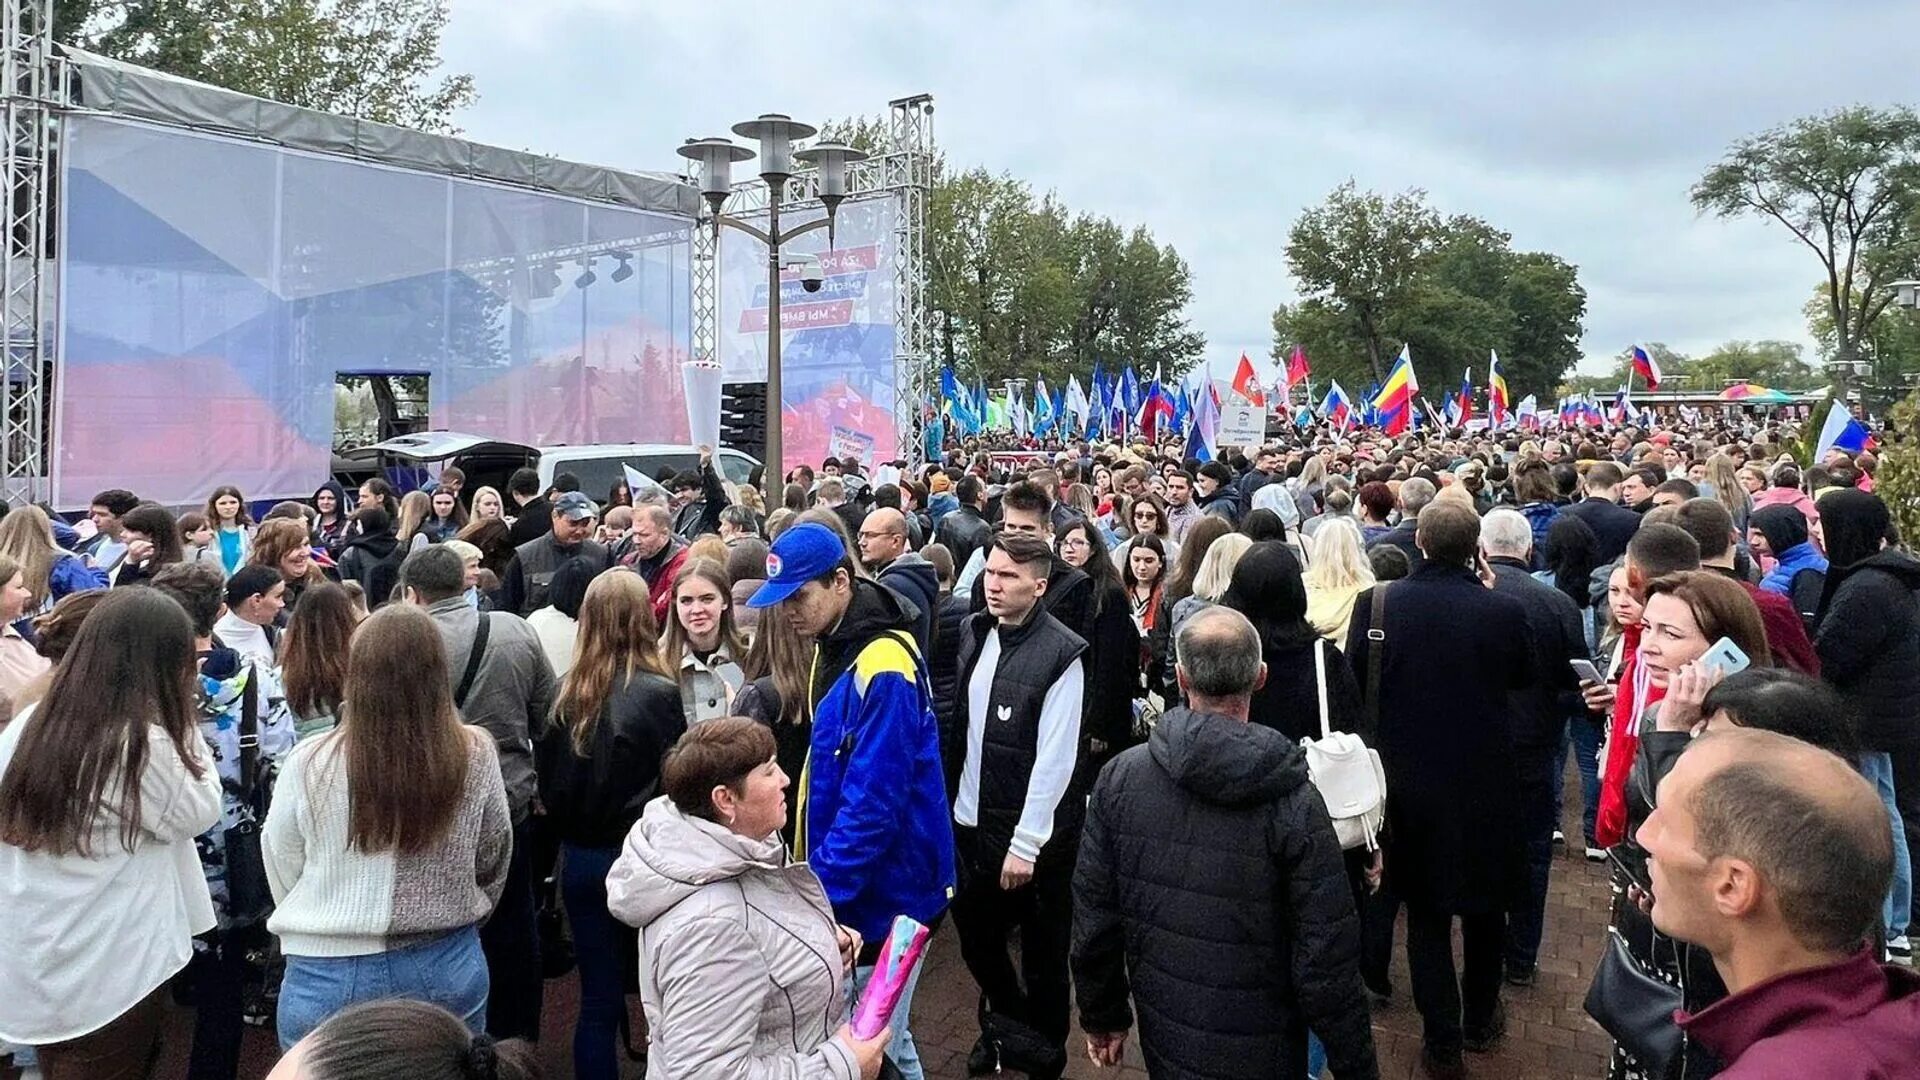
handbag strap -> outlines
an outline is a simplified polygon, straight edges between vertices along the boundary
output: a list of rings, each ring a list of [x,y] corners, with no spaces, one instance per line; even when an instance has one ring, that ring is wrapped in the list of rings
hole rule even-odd
[[[1316,689],[1321,739],[1330,737],[1330,726],[1325,652],[1323,643],[1316,637],[1312,645],[1315,663]]]
[[[1384,583],[1377,583],[1372,591],[1371,611],[1367,637],[1369,642],[1368,655],[1368,683],[1367,688],[1368,720],[1371,731],[1377,732],[1379,727],[1382,666],[1386,635],[1384,621],[1386,592],[1389,587]]]
[[[487,612],[481,612],[467,662],[460,682],[454,692],[454,702],[457,708],[463,708],[481,667],[489,640],[490,620]]]
[[[255,664],[248,663],[246,681],[242,694],[242,707],[238,743],[240,751],[240,779],[243,801],[251,800],[258,780],[259,766],[258,705],[258,674]]]

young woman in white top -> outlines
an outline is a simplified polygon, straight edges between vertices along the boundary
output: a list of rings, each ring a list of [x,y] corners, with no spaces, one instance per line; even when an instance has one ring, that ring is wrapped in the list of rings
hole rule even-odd
[[[690,559],[675,576],[667,630],[662,647],[663,655],[679,681],[687,726],[730,715],[732,702],[745,680],[738,662],[746,656],[746,646],[734,623],[730,582],[722,565],[711,558]]]
[[[37,1047],[45,1075],[123,1080],[147,1076],[157,1055],[168,1008],[166,983],[192,958],[192,936],[214,928],[214,911],[194,841],[222,814],[222,787],[196,722],[194,636],[188,616],[173,599],[145,588],[115,590],[96,605],[56,670],[45,698],[0,731],[0,909],[0,1040]]]

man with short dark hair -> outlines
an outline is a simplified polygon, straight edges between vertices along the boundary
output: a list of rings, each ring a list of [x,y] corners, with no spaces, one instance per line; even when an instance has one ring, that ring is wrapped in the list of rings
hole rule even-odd
[[[1414,995],[1424,1021],[1423,1062],[1434,1077],[1464,1076],[1462,1049],[1485,1050],[1498,1041],[1506,1027],[1500,999],[1506,914],[1524,893],[1526,852],[1513,776],[1516,768],[1512,694],[1536,679],[1526,613],[1520,603],[1487,587],[1476,568],[1481,521],[1469,505],[1439,499],[1420,511],[1416,539],[1425,559],[1407,578],[1362,592],[1354,605],[1346,650],[1377,728],[1367,741],[1379,751],[1387,778],[1386,885],[1407,907],[1407,953]],[[1451,943],[1454,920],[1459,919],[1464,946],[1464,968],[1457,978]]]
[[[555,695],[555,676],[535,633],[522,618],[505,611],[481,613],[467,602],[465,561],[449,547],[433,544],[407,556],[399,573],[405,602],[424,608],[442,636],[455,703],[466,723],[482,728],[492,737],[497,751],[514,828],[512,857],[502,895],[480,932],[489,970],[488,1032],[496,1038],[537,1039],[540,1025],[542,982],[533,888],[531,808],[536,790],[532,745],[543,733]],[[553,505],[556,523],[568,512],[565,495]]]
[[[1683,477],[1677,477],[1663,482],[1652,490],[1651,501],[1653,507],[1679,506],[1688,501],[1699,497],[1699,491],[1696,485]]]
[[[512,473],[507,484],[506,495],[517,518],[509,531],[509,540],[516,547],[538,538],[547,531],[551,508],[549,501],[541,493],[538,471],[530,467],[521,467]]]
[[[719,532],[721,512],[731,503],[714,463],[712,447],[700,446],[698,467],[676,474],[668,487],[675,509],[674,532],[690,541],[706,534]]]
[[[1078,756],[1085,681],[1085,642],[1041,607],[1054,557],[1049,545],[1036,535],[1008,534],[994,540],[983,573],[986,609],[972,616],[960,634],[956,716],[967,722],[963,763],[954,811],[956,857],[962,886],[952,905],[963,956],[984,994],[994,1022],[1026,1025],[1053,1049],[1031,1059],[1003,1059],[985,1029],[968,1060],[974,1075],[1010,1066],[1036,1076],[1058,1077],[1066,1064],[1065,1042],[1070,1022],[1067,960],[1071,922],[1070,888],[1084,797],[1072,790]],[[1021,941],[1021,970],[1017,975],[1008,954],[1008,936],[1017,928]]]
[[[1705,735],[1688,748],[1658,785],[1654,809],[1635,836],[1647,852],[1654,924],[1663,933],[1707,950],[1729,995],[1697,1013],[1677,1016],[1681,1028],[1725,1064],[1719,1077],[1740,1080],[1817,1076],[1825,1080],[1874,1080],[1920,1072],[1920,976],[1898,965],[1877,963],[1868,941],[1876,926],[1895,861],[1888,815],[1872,787],[1846,762],[1823,750],[1774,732],[1737,727]]]
[[[1165,480],[1167,503],[1166,515],[1170,534],[1176,542],[1184,542],[1187,531],[1205,514],[1194,501],[1194,477],[1176,464],[1172,464],[1166,471]]]
[[[1619,499],[1623,506],[1636,513],[1643,514],[1654,507],[1654,491],[1665,480],[1652,466],[1640,465],[1627,471],[1618,488]]]
[[[1788,597],[1761,589],[1735,570],[1734,528],[1732,514],[1718,500],[1704,497],[1689,500],[1679,505],[1673,524],[1693,536],[1700,549],[1700,567],[1738,582],[1754,600],[1759,610],[1770,651],[1776,664],[1816,677],[1820,674],[1820,663],[1801,616]]]
[[[807,761],[794,796],[794,857],[806,861],[822,883],[837,920],[859,932],[864,942],[856,967],[855,983],[869,979],[894,917],[902,913],[931,925],[946,911],[954,886],[953,840],[928,677],[913,640],[911,619],[893,592],[858,574],[838,534],[825,526],[807,521],[785,530],[772,544],[767,579],[747,605],[763,609],[778,604],[793,631],[816,647],[808,678],[813,719]],[[893,1016],[894,1037],[887,1054],[907,1077],[919,1080],[923,1075],[909,1025],[912,991],[921,967],[917,966]]]
[[[599,570],[611,565],[607,549],[591,539],[597,512],[591,500],[577,491],[560,494],[552,503],[548,532],[517,546],[506,570],[500,592],[498,609],[523,617],[546,604],[548,587],[554,572],[569,559],[578,556],[589,558]]]
[[[122,518],[139,504],[139,500],[132,492],[122,489],[108,489],[95,495],[90,503],[89,516],[95,528],[95,535],[77,546],[76,552],[89,560],[91,566],[111,573],[127,555],[128,545],[124,540],[125,529]]]
[[[1579,518],[1591,528],[1596,537],[1595,558],[1596,565],[1605,566],[1618,560],[1641,523],[1639,515],[1618,504],[1624,471],[1615,463],[1600,460],[1589,467],[1584,478],[1585,499],[1567,507],[1564,512]]]
[[[935,541],[946,547],[953,556],[956,567],[966,567],[975,552],[991,543],[992,525],[983,517],[986,504],[985,488],[978,477],[968,474],[962,476],[954,487],[954,494],[959,506],[941,517],[935,531]]]
[[[277,631],[270,629],[285,606],[285,584],[276,568],[249,564],[241,567],[226,581],[226,613],[215,623],[214,632],[224,646],[233,649],[246,659],[268,666],[274,665]]]
[[[1323,1041],[1335,1077],[1377,1078],[1370,1014],[1359,977],[1359,930],[1339,844],[1322,800],[1310,781],[1304,750],[1276,730],[1248,722],[1252,695],[1266,680],[1260,637],[1243,614],[1215,605],[1187,618],[1176,639],[1176,679],[1188,702],[1161,715],[1145,745],[1125,750],[1103,770],[1090,796],[1074,883],[1073,977],[1089,1054],[1097,1065],[1117,1065],[1137,1005],[1142,1053],[1152,1076],[1303,1077],[1309,1029]]]

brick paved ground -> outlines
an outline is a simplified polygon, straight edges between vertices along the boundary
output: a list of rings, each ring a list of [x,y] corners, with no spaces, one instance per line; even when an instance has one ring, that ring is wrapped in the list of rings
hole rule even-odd
[[[1559,853],[1554,865],[1538,983],[1531,988],[1504,988],[1510,1027],[1506,1039],[1492,1054],[1468,1054],[1470,1075],[1487,1080],[1590,1080],[1602,1076],[1610,1043],[1583,1013],[1582,1004],[1594,961],[1601,952],[1608,902],[1604,867],[1586,863],[1577,848]],[[955,1080],[965,1077],[965,1057],[977,1034],[974,1017],[976,989],[959,958],[957,944],[949,926],[936,941],[915,1002],[915,1026],[930,1079]],[[1420,1020],[1411,1003],[1403,944],[1397,945],[1393,973],[1396,995],[1391,1005],[1375,1014],[1374,1030],[1384,1078],[1403,1080],[1419,1076]],[[541,1052],[550,1080],[571,1080],[570,1036],[577,991],[571,979],[549,983]],[[1076,1031],[1071,1047],[1078,1055],[1067,1074],[1068,1078],[1142,1080],[1146,1076],[1134,1041],[1128,1044],[1128,1066],[1118,1070],[1097,1070],[1083,1057],[1084,1042]],[[262,1080],[276,1052],[270,1031],[249,1030],[242,1080]],[[169,1040],[167,1060],[158,1075],[169,1080],[185,1076],[185,1050],[191,1027],[183,1012]],[[628,1080],[643,1076],[637,1064],[626,1071]]]

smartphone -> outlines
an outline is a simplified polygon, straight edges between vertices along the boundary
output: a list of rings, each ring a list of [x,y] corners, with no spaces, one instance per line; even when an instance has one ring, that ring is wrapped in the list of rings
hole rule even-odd
[[[1729,676],[1744,670],[1752,664],[1750,658],[1734,643],[1728,637],[1722,637],[1709,648],[1700,659],[1703,669],[1709,672],[1718,671],[1722,677]]]
[[[1579,680],[1586,683],[1601,684],[1605,681],[1600,671],[1589,659],[1575,658],[1569,661],[1570,665]]]
[[[1606,848],[1606,855],[1610,863],[1620,871],[1627,879],[1631,883],[1638,886],[1644,891],[1651,893],[1651,886],[1643,868],[1637,869],[1627,862],[1618,852],[1618,846]]]

